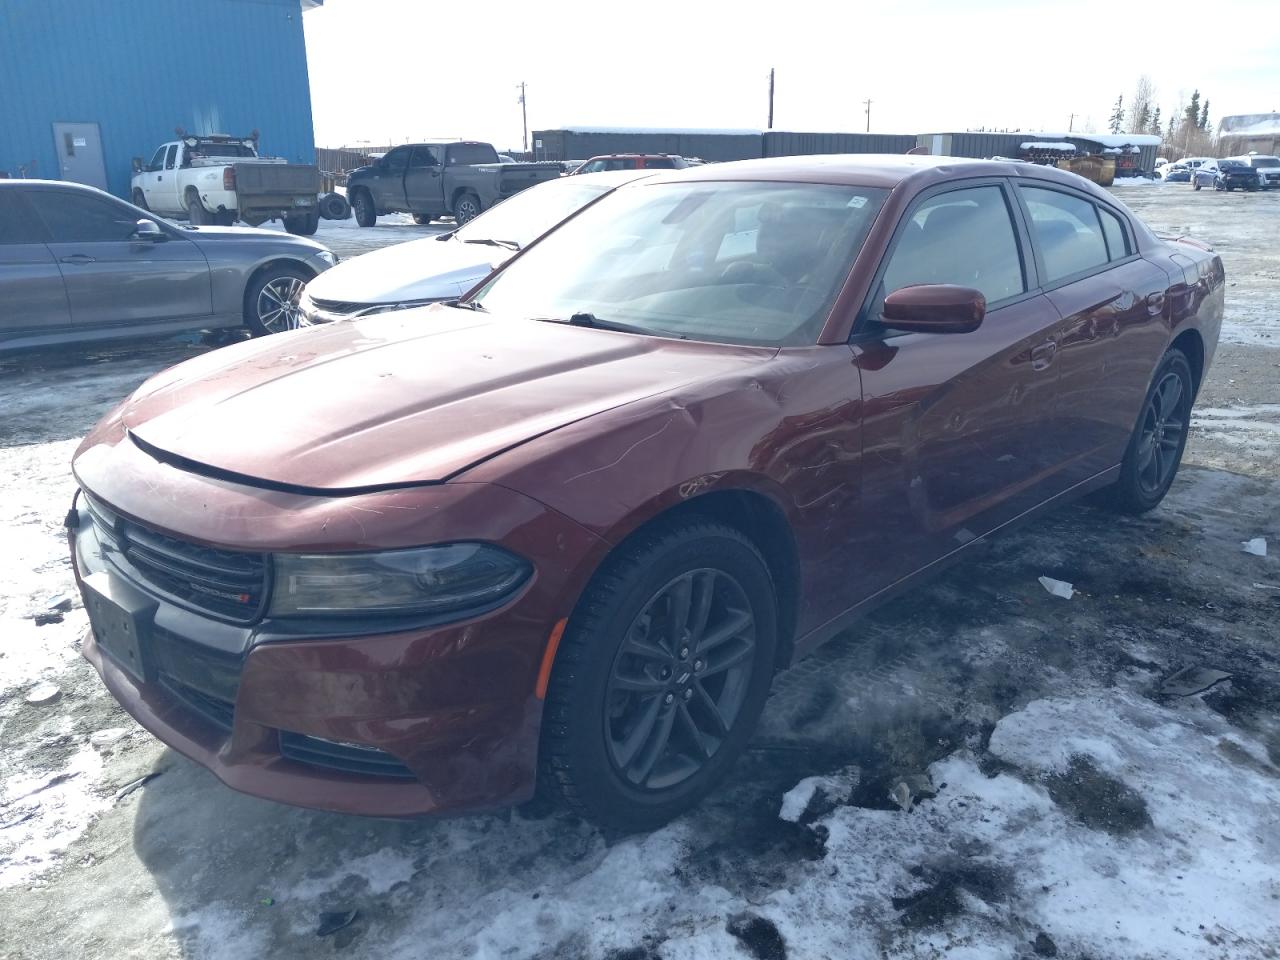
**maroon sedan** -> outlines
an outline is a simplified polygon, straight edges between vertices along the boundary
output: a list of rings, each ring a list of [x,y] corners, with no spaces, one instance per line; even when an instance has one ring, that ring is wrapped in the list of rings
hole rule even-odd
[[[602,825],[648,828],[685,810],[722,779],[752,733],[774,673],[977,542],[1041,509],[1093,491],[1118,510],[1145,512],[1162,500],[1179,466],[1193,399],[1216,346],[1224,301],[1221,260],[1194,242],[1160,240],[1110,195],[1074,175],[1041,166],[922,157],[829,157],[755,161],[682,171],[621,188],[531,246],[461,302],[313,328],[218,350],[154,377],[98,424],[73,459],[82,492],[69,518],[74,559],[93,629],[83,649],[117,699],[148,729],[237,789],[288,803],[388,817],[475,809],[522,802],[539,786]]]

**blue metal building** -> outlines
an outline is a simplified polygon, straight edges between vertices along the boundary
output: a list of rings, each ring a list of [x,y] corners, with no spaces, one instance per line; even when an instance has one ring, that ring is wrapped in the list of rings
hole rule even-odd
[[[225,133],[245,136],[258,129],[262,154],[314,164],[314,139],[302,15],[321,0],[0,0],[0,176],[79,180],[128,198],[133,157],[149,158],[159,144],[174,139],[177,126],[193,133]]]

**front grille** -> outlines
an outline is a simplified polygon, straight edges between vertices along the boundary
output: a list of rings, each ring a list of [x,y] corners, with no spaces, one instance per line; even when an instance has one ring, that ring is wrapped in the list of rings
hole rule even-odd
[[[225,732],[231,732],[234,716],[234,704],[202,692],[163,672],[159,678],[161,684],[171,695],[185,706]]]
[[[268,595],[268,561],[264,554],[215,549],[156,532],[119,516],[92,499],[86,498],[95,527],[106,546],[116,549],[136,577],[165,596],[187,607],[208,612],[227,620],[240,623],[253,622],[261,613]]]
[[[334,301],[313,298],[311,302],[318,310],[335,315],[350,315],[369,308],[371,304],[365,303]]]
[[[372,747],[343,743],[286,731],[280,731],[280,753],[286,758],[310,765],[359,775],[383,777],[397,779],[416,779],[407,767],[388,753]]]

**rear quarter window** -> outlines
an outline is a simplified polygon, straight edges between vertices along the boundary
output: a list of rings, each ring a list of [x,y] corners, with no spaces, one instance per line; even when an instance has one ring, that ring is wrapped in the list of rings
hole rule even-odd
[[[1044,281],[1051,283],[1105,265],[1109,260],[1107,244],[1099,217],[1099,210],[1093,203],[1073,195],[1049,189],[1022,186],[1021,190],[1030,215],[1032,232],[1040,251],[1046,274]]]

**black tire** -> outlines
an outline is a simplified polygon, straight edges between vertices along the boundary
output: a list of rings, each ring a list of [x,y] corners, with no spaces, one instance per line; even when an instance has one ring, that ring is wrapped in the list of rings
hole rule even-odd
[[[1199,181],[1195,179],[1194,174],[1192,180],[1193,190],[1198,191],[1202,189],[1201,185]]]
[[[1194,399],[1194,381],[1189,361],[1181,351],[1174,349],[1167,352],[1153,378],[1122,462],[1120,475],[1116,483],[1100,492],[1099,502],[1118,512],[1132,514],[1147,513],[1161,502],[1175,478],[1184,451],[1190,424],[1190,413]],[[1172,391],[1176,382],[1177,399],[1162,391]]]
[[[478,196],[469,190],[457,196],[454,206],[454,216],[456,224],[460,226],[472,220],[482,212],[482,205]]]
[[[288,215],[284,216],[284,224],[286,231],[292,234],[302,236],[313,236],[317,231],[320,219],[319,211],[314,210],[308,213]]]
[[[203,206],[197,194],[192,193],[187,196],[187,211],[189,223],[194,226],[207,225],[211,222],[211,215]]]
[[[357,224],[361,227],[371,227],[375,225],[377,218],[376,208],[368,191],[364,189],[359,189],[351,196],[350,200]]]
[[[351,211],[350,205],[342,195],[334,192],[330,192],[321,197],[318,203],[319,215],[325,219],[342,221],[349,218]]]
[[[296,328],[300,314],[290,308],[313,275],[301,267],[285,263],[270,266],[262,271],[247,288],[244,301],[244,321],[253,336],[264,336]],[[276,313],[276,303],[280,306],[282,312]],[[269,290],[277,296],[263,293]],[[290,300],[291,304],[285,304],[283,300]]]
[[[429,215],[416,213],[412,215],[415,224],[424,225],[431,223],[433,218]]]
[[[622,546],[595,574],[571,618],[555,659],[544,708],[540,748],[539,791],[543,798],[558,800],[602,828],[626,832],[653,829],[689,809],[724,779],[753,732],[769,690],[775,662],[777,619],[774,585],[758,549],[737,530],[706,519],[654,525]],[[674,646],[668,640],[676,633],[685,638]]]
[[[149,210],[143,191],[139,189],[134,189],[132,192],[132,203],[137,207],[144,210]]]
[[[219,226],[232,226],[236,222],[237,216],[236,211],[225,210],[221,210],[213,215],[214,223]]]

